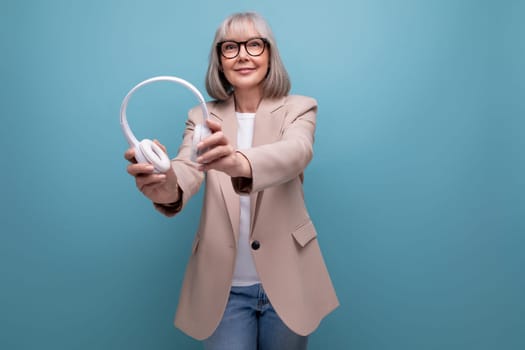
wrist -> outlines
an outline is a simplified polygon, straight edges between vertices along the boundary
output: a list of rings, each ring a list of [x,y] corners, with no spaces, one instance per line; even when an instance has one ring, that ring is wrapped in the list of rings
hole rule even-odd
[[[247,158],[242,153],[237,151],[236,153],[238,166],[237,165],[238,171],[238,177],[252,178],[252,172],[251,165]]]
[[[154,201],[155,204],[166,206],[177,206],[179,203],[182,197],[182,191],[180,187],[181,186],[175,185],[175,187],[172,195],[164,197],[161,201]]]

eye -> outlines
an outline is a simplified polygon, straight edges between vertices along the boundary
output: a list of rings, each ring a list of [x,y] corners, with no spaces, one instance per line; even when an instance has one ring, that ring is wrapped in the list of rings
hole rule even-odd
[[[263,46],[263,44],[262,40],[258,39],[254,39],[249,41],[248,41],[247,45],[252,48],[259,48]]]
[[[223,44],[222,49],[224,51],[236,51],[238,47],[238,45],[236,43],[232,42],[227,42]]]

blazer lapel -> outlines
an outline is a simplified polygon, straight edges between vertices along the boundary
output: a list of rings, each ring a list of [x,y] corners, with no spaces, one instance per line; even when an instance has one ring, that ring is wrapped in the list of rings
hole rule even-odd
[[[274,142],[278,140],[280,136],[280,127],[282,123],[283,114],[279,112],[284,103],[285,97],[272,99],[263,99],[260,104],[256,112],[253,138],[252,143],[252,147],[258,146]],[[256,223],[256,219],[260,202],[262,200],[263,192],[251,193],[251,233],[253,233],[253,228]]]
[[[210,117],[221,123],[223,132],[235,149],[237,146],[237,123],[233,96],[231,98],[223,102],[217,102],[209,106]],[[221,172],[217,172],[216,175],[218,177],[222,195],[228,212],[230,222],[232,226],[232,230],[236,244],[237,245],[239,234],[240,206],[239,196],[235,192],[232,187],[231,178],[227,175]]]

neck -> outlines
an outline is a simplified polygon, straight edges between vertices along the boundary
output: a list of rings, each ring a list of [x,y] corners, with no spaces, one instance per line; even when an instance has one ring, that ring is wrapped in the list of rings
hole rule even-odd
[[[238,91],[238,90],[234,92],[235,106],[236,111],[242,113],[254,113],[256,112],[260,102],[262,99],[262,91],[259,89],[255,89],[248,91],[244,90]]]

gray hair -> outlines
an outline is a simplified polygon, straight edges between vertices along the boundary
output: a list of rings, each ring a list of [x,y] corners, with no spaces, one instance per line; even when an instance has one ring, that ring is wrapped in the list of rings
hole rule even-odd
[[[228,39],[227,36],[233,32],[238,33],[243,33],[246,29],[248,23],[252,24],[260,36],[268,40],[269,60],[269,71],[263,83],[263,97],[273,98],[286,96],[289,92],[291,88],[291,83],[288,74],[280,57],[276,42],[270,27],[263,17],[256,13],[252,12],[247,12],[243,13],[235,13],[224,20],[217,30],[211,48],[209,58],[209,63],[206,78],[206,90],[211,97],[220,100],[227,100],[233,92],[233,88],[224,75],[221,69],[220,56],[217,48],[217,44],[222,41]]]

